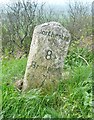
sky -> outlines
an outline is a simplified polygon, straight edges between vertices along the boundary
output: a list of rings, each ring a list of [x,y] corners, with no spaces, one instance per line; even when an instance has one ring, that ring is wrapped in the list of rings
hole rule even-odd
[[[41,2],[46,2],[47,4],[57,4],[58,5],[60,4],[61,5],[62,4],[63,5],[63,4],[66,4],[69,0],[35,0],[35,1],[38,1],[38,3],[41,3]],[[7,4],[13,2],[13,1],[17,1],[17,0],[0,0],[0,4]],[[82,1],[82,2],[89,2],[89,3],[92,3],[93,2],[93,0],[77,0],[77,1]],[[73,1],[73,0],[70,0],[70,1]],[[76,1],[76,0],[75,0]]]

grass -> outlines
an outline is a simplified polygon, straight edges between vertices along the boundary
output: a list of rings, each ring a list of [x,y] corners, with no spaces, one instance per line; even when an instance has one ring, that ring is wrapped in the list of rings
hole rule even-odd
[[[5,119],[6,118],[92,118],[92,105],[91,107],[92,99],[92,83],[92,70],[91,65],[87,66],[88,65],[83,65],[76,67],[75,66],[71,68],[70,68],[66,70],[70,73],[68,78],[67,79],[63,78],[62,79],[58,88],[58,90],[52,93],[50,93],[42,94],[40,90],[34,89],[31,90],[26,93],[21,93],[19,90],[18,92],[14,86],[14,82],[15,80],[23,78],[26,66],[27,59],[25,58],[18,60],[10,59],[12,60],[3,60],[2,67],[3,71],[3,77],[2,75],[3,81],[3,94],[2,111]]]

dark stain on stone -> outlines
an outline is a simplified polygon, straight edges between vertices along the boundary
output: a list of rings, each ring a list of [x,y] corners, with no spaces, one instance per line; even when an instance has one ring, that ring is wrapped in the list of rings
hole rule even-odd
[[[64,39],[65,41],[69,41],[69,37],[65,36]]]

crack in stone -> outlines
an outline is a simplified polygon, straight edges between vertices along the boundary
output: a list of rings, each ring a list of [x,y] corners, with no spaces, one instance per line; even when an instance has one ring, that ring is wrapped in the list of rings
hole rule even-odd
[[[47,76],[43,74],[44,78],[45,77],[40,86],[38,87],[42,87],[43,86],[45,81],[47,77]]]

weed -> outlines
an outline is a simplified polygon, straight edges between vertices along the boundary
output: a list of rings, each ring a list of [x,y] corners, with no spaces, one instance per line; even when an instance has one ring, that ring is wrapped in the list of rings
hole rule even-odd
[[[66,70],[70,73],[69,78],[68,76],[67,80],[63,78],[60,80],[60,84],[57,91],[50,93],[42,94],[40,90],[36,89],[33,89],[25,93],[18,91],[15,88],[13,82],[15,79],[19,79],[23,77],[25,70],[26,64],[26,60],[24,57],[23,59],[17,60],[8,60],[10,61],[4,60],[3,63],[2,67],[3,69],[3,84],[2,82],[3,88],[3,99],[2,106],[4,118],[91,118],[92,116],[92,108],[91,104],[92,98],[92,88],[91,90],[92,82],[91,80],[92,78],[91,74],[92,76],[91,70],[92,72],[91,65],[88,65],[90,66],[85,65],[77,67],[73,66],[75,67]]]

